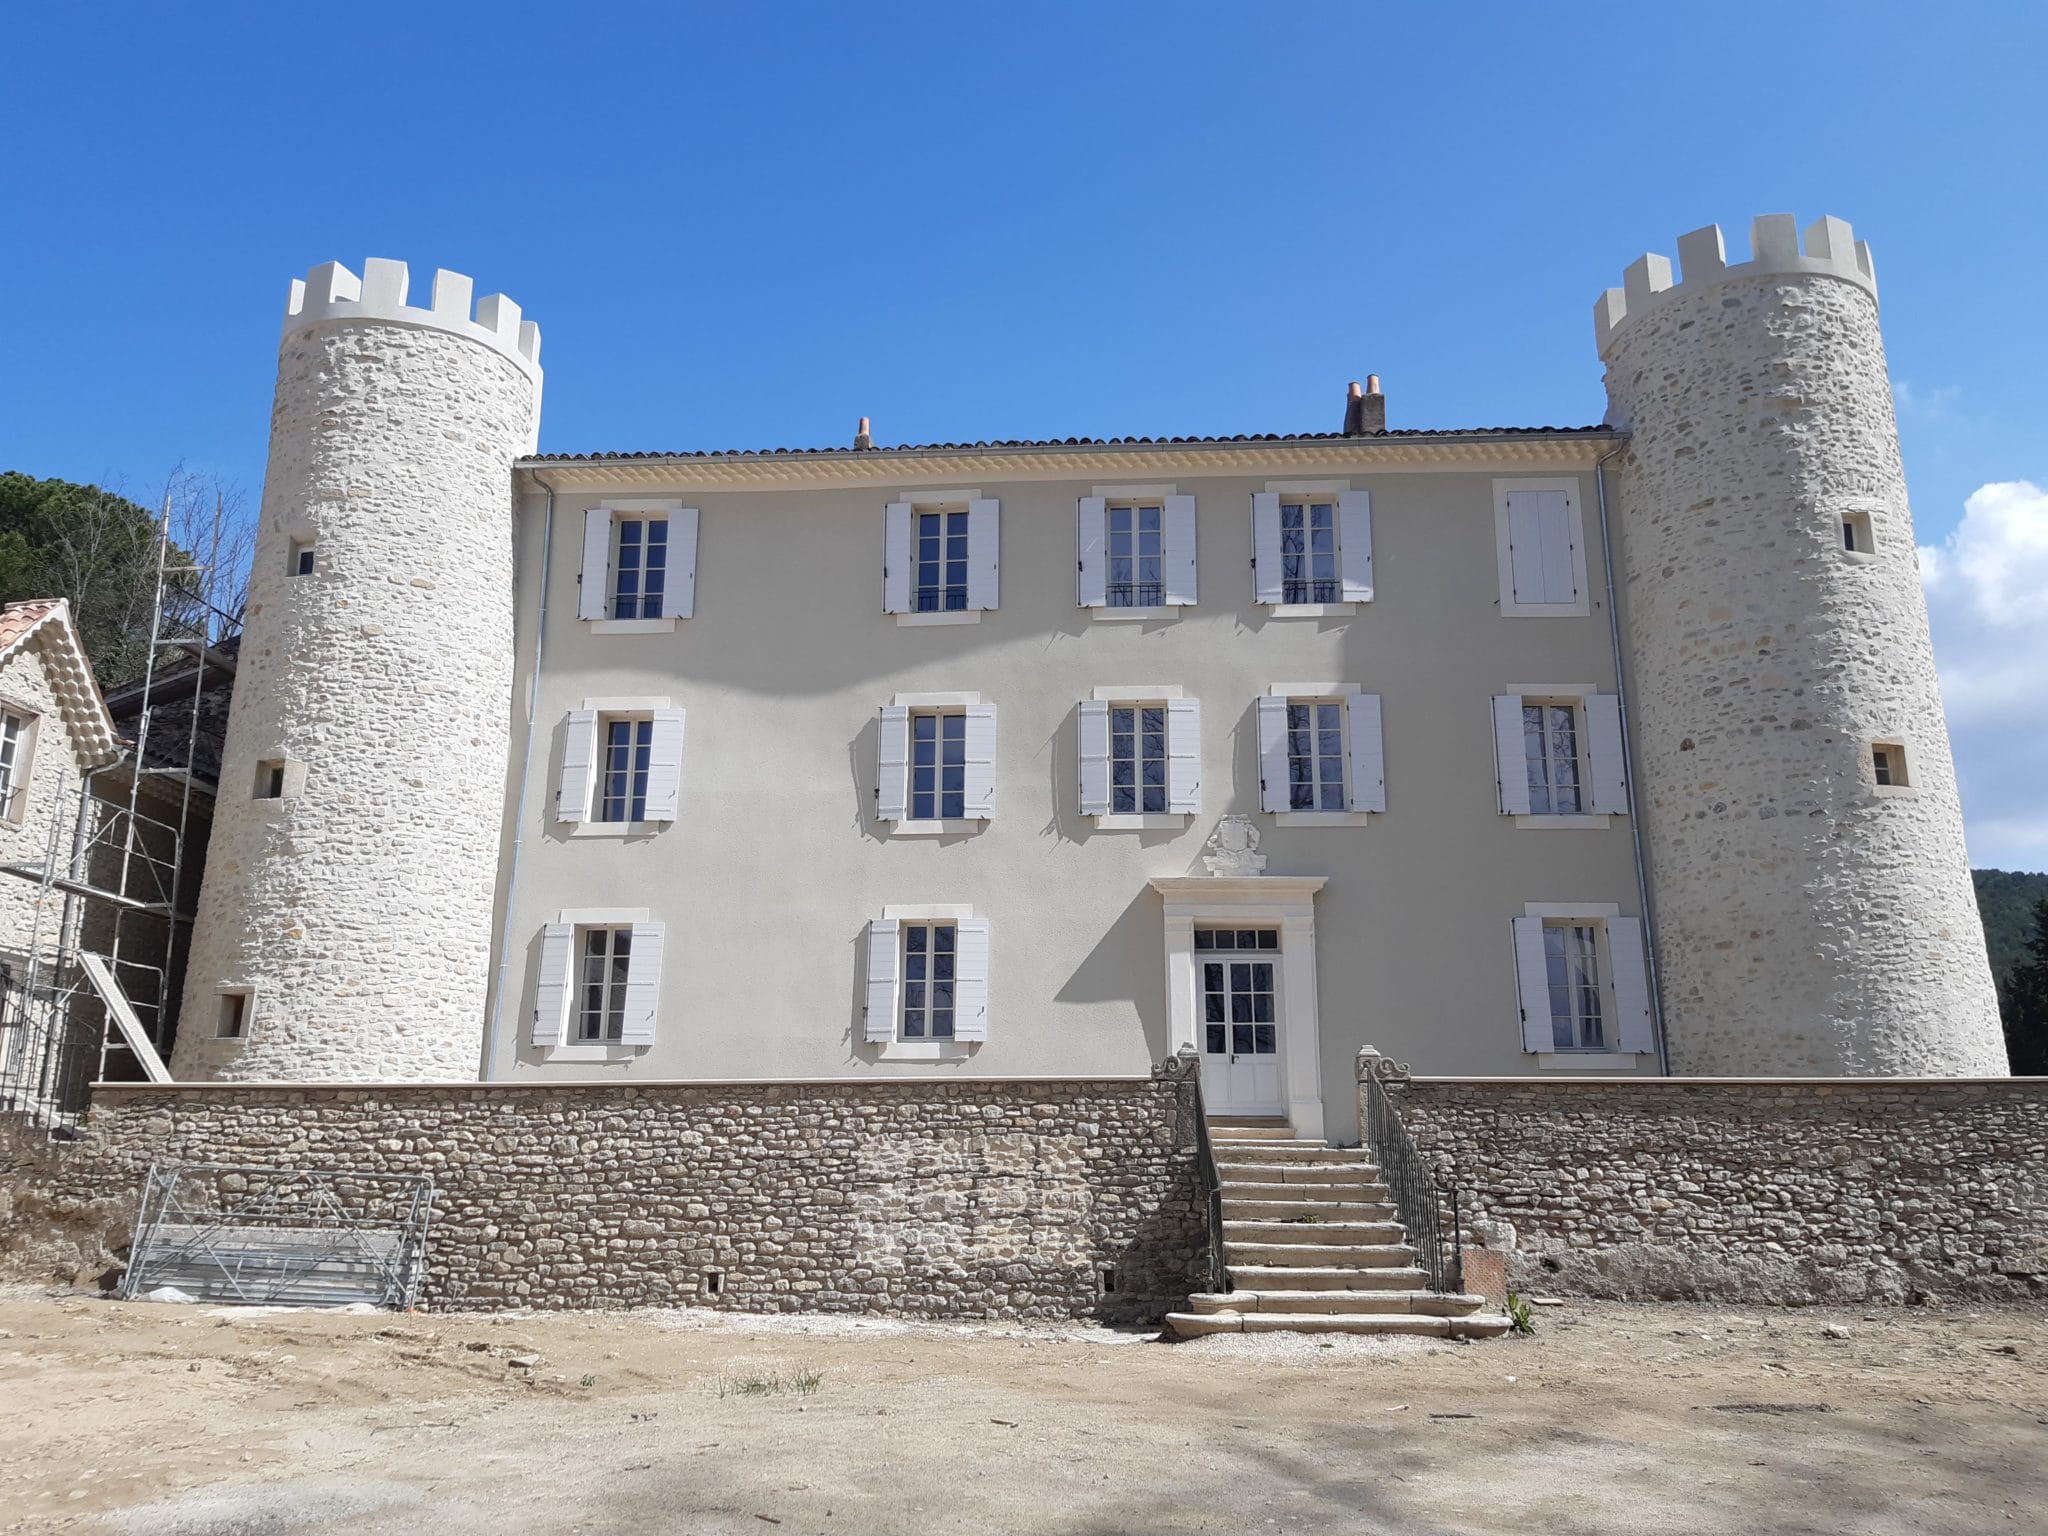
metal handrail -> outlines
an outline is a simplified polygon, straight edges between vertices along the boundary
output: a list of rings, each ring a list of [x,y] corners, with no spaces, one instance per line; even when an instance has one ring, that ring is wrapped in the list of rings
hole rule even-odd
[[[1192,1085],[1193,1114],[1198,1158],[1198,1172],[1204,1186],[1208,1205],[1208,1225],[1210,1244],[1209,1284],[1214,1293],[1227,1293],[1232,1289],[1225,1263],[1221,1181],[1210,1136],[1199,1068],[1192,1065],[1187,1079]]]
[[[1365,1091],[1365,1135],[1430,1290],[1441,1294],[1462,1291],[1461,1226],[1455,1182],[1440,1192],[1435,1176],[1419,1152],[1393,1104],[1386,1080],[1362,1062],[1360,1075]]]

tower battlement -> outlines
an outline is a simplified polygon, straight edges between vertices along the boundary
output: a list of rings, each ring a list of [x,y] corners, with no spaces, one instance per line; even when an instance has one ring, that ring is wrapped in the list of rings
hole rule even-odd
[[[405,261],[370,258],[365,261],[361,278],[339,262],[324,263],[291,283],[283,331],[286,338],[315,324],[334,319],[368,319],[435,329],[481,342],[512,360],[537,386],[541,380],[539,326],[522,318],[521,306],[501,294],[487,295],[472,306],[473,280],[467,276],[442,269],[434,273],[431,307],[423,308],[407,304],[409,272]]]
[[[1596,339],[1600,356],[1605,360],[1621,330],[1679,292],[1694,292],[1731,279],[1787,274],[1828,274],[1856,284],[1876,297],[1876,281],[1868,243],[1856,240],[1848,222],[1827,215],[1815,220],[1805,231],[1803,252],[1794,215],[1773,213],[1752,219],[1749,261],[1730,265],[1721,226],[1711,224],[1678,237],[1679,277],[1674,281],[1672,262],[1662,254],[1646,253],[1625,270],[1623,288],[1607,289],[1595,303]]]

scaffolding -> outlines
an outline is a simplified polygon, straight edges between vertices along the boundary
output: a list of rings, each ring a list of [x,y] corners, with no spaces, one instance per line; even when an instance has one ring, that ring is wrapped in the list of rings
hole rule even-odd
[[[134,742],[116,762],[90,771],[52,807],[40,861],[0,863],[0,873],[37,887],[25,975],[0,981],[0,1109],[24,1116],[57,1138],[73,1134],[93,1083],[117,1068],[127,1075],[165,1081],[177,1000],[174,994],[194,915],[185,890],[194,812],[195,779],[208,673],[234,671],[234,662],[217,647],[238,624],[208,601],[200,579],[215,571],[222,542],[223,502],[216,496],[209,563],[173,563],[172,498],[166,494],[156,523],[154,588]],[[181,742],[174,724],[159,730],[160,683],[181,681],[188,663],[192,683]],[[125,798],[110,798],[94,781],[125,766]]]

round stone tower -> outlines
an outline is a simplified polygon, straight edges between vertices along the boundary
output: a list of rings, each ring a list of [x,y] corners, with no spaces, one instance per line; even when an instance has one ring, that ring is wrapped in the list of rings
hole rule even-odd
[[[1680,237],[1680,282],[1663,256],[1641,257],[1595,309],[1612,421],[1632,433],[1616,478],[1634,695],[1635,802],[1645,833],[1670,1060],[1675,1073],[1762,1075],[2003,1075],[2007,1069],[1919,580],[1869,253],[1841,220],[1820,218],[1804,234],[1782,214],[1754,221],[1751,261],[1729,265],[1718,226]]]
[[[216,811],[172,1070],[179,1079],[457,1081],[479,1076],[495,878],[504,803],[513,661],[512,461],[536,445],[541,380],[538,328],[502,295],[472,303],[470,278],[437,271],[430,308],[408,305],[405,264],[371,259],[360,278],[332,263],[293,283],[283,329],[268,464]]]

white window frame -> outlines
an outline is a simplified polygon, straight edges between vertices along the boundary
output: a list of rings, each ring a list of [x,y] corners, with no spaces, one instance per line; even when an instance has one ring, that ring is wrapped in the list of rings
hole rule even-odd
[[[652,1047],[651,1043],[585,1042],[575,1039],[580,1014],[581,970],[583,955],[583,935],[591,928],[631,928],[644,930],[654,925],[649,908],[608,907],[559,909],[554,922],[571,930],[569,957],[570,965],[558,1044],[533,1048],[541,1050],[548,1063],[630,1063],[644,1057]],[[656,949],[657,986],[661,985],[662,955]],[[538,1008],[543,1000],[536,996],[534,1006]],[[627,985],[632,986],[630,969]],[[525,1043],[531,1045],[530,1033]]]
[[[1542,813],[1512,808],[1502,776],[1508,772],[1509,747],[1522,774],[1520,800],[1527,800],[1526,761],[1520,726],[1511,744],[1501,741],[1501,717],[1496,709],[1494,724],[1498,802],[1503,815],[1511,816],[1517,830],[1597,830],[1609,827],[1613,816],[1629,814],[1627,766],[1622,753],[1619,696],[1584,683],[1510,685],[1494,698],[1519,698],[1522,708],[1537,704],[1574,707],[1582,810],[1575,813]]]
[[[1186,699],[1184,687],[1165,683],[1095,686],[1077,721],[1077,757],[1086,757],[1088,704],[1102,706],[1106,709],[1158,707],[1167,710],[1167,793],[1169,810],[1161,812],[1080,812],[1097,831],[1181,830],[1200,812],[1201,732],[1199,701]],[[1195,810],[1171,810],[1175,800],[1175,758],[1192,755],[1195,782],[1192,793]],[[1193,754],[1176,753],[1176,736],[1181,729],[1193,730]],[[1077,764],[1085,782],[1087,763]],[[1105,717],[1102,728],[1107,734],[1110,721]]]
[[[868,1013],[883,1001],[877,994],[881,986],[872,979],[872,966],[867,966],[868,981],[861,1019],[854,1032],[854,1041],[876,1061],[928,1063],[968,1062],[986,1042],[986,1038],[904,1039],[901,1033],[903,997],[903,924],[949,923],[958,930],[963,924],[986,923],[972,904],[885,904],[881,916],[894,952],[894,981],[888,988],[889,1036],[885,1039],[868,1037]],[[956,962],[956,1032],[959,1027],[959,968]],[[870,923],[868,943],[875,942],[876,926]]]
[[[1370,700],[1377,711],[1379,696],[1366,694],[1360,684],[1323,681],[1274,683],[1265,696],[1291,704],[1335,703],[1342,706],[1344,783],[1347,805],[1353,805],[1364,791],[1359,780],[1358,748],[1353,725],[1353,710],[1364,706],[1356,701]],[[1363,810],[1356,808],[1343,811],[1276,809],[1268,811],[1278,827],[1339,826],[1366,827],[1384,802],[1384,750],[1382,741],[1381,779],[1371,797],[1379,803]],[[1261,749],[1262,807],[1266,802],[1267,765]]]
[[[287,545],[288,554],[286,574],[288,579],[294,580],[319,573],[318,538],[310,533],[288,536]]]
[[[978,762],[971,757],[966,765],[966,797],[968,814],[959,818],[914,819],[911,814],[915,799],[912,784],[914,746],[912,716],[923,713],[969,715],[993,711],[978,692],[924,692],[895,694],[878,724],[876,818],[890,837],[964,837],[981,833],[992,818],[993,785],[984,804],[987,814],[975,814]],[[901,818],[881,814],[888,807],[882,796],[881,776],[893,773],[903,774]],[[901,762],[891,758],[892,744],[883,738],[894,728],[891,717],[901,714]],[[992,781],[997,765],[992,762],[985,767]],[[971,721],[967,728],[971,752],[973,731]]]
[[[1096,486],[1077,503],[1078,602],[1092,620],[1106,622],[1171,621],[1197,602],[1199,542],[1196,497],[1180,493],[1173,484]],[[1109,517],[1115,506],[1159,506],[1161,513],[1161,601],[1155,605],[1109,606]]]
[[[653,836],[672,824],[680,812],[681,741],[686,712],[674,706],[669,696],[596,696],[583,699],[579,710],[595,716],[590,743],[590,780],[579,820],[569,820],[560,814],[559,787],[553,796],[555,820],[567,826],[570,838],[621,838]],[[665,725],[676,733],[677,767],[677,802],[670,816],[634,821],[605,821],[596,819],[601,800],[605,727],[609,722],[622,719],[654,721],[655,752],[650,759],[650,800],[656,800]],[[566,719],[565,732],[577,729],[573,710]],[[565,736],[565,754],[570,748]]]
[[[14,731],[12,742],[0,744],[0,824],[17,828],[25,824],[40,722],[39,715],[9,701],[0,701],[0,727],[12,724]]]
[[[1908,740],[1900,734],[1873,739],[1865,756],[1865,768],[1875,795],[1887,798],[1908,798],[1917,796],[1919,789],[1917,772]],[[1875,757],[1881,750],[1890,756],[1892,778],[1889,783],[1879,781]]]
[[[1360,603],[1374,600],[1371,493],[1347,480],[1270,480],[1252,500],[1254,599],[1270,619],[1354,617]],[[1326,497],[1332,504],[1334,556],[1338,597],[1330,601],[1291,602],[1285,601],[1280,546],[1284,504]],[[1273,528],[1271,549],[1262,547],[1261,524],[1267,502],[1272,503]],[[1266,559],[1274,561],[1272,574],[1265,570]],[[1346,530],[1353,534],[1347,550]],[[1277,589],[1278,597],[1267,595]]]
[[[1603,1050],[1552,1050],[1534,1052],[1539,1070],[1568,1071],[1637,1071],[1646,1058],[1654,1061],[1654,1047],[1647,1037],[1635,1049],[1621,1046],[1624,1029],[1614,941],[1614,925],[1627,923],[1630,936],[1640,946],[1633,962],[1643,986],[1647,988],[1647,973],[1640,950],[1641,926],[1639,920],[1625,917],[1618,903],[1524,903],[1521,916],[1548,925],[1595,925],[1599,929],[1596,952],[1601,974],[1603,1020],[1611,1020],[1613,1043]],[[1519,955],[1514,955],[1510,980],[1523,1052],[1528,1055]],[[1550,1025],[1546,992],[1544,1023]]]
[[[592,634],[617,635],[675,633],[679,620],[693,617],[700,511],[674,498],[627,498],[603,500],[586,510],[583,534],[578,616]],[[611,616],[615,597],[615,560],[621,519],[665,518],[668,522],[664,616],[653,619],[620,619]],[[600,518],[604,529],[601,544],[595,532]]]
[[[1497,479],[1492,482],[1495,510],[1500,613],[1506,617],[1581,617],[1590,615],[1590,592],[1581,482],[1571,477]],[[1509,507],[1510,495],[1524,492],[1558,492],[1567,497],[1575,596],[1570,602],[1529,603],[1516,600]]]
[[[884,610],[902,628],[979,624],[984,613],[1000,607],[1000,502],[976,489],[935,489],[906,494],[885,508],[884,567]],[[968,516],[967,539],[966,607],[959,610],[915,611],[917,522],[919,515],[964,510]],[[907,537],[899,555],[892,554],[889,522],[899,517],[907,518]],[[904,567],[899,573],[890,570],[891,559],[900,559]]]

